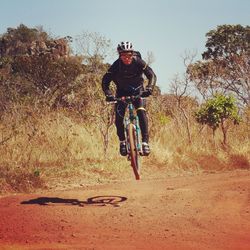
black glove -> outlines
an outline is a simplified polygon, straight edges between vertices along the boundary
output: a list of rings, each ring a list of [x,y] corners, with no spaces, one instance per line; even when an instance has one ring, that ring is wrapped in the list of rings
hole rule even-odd
[[[112,95],[106,95],[106,101],[109,102],[115,101],[115,97]]]
[[[146,90],[142,92],[141,97],[147,97],[151,95],[152,95],[153,90],[152,89],[151,87],[146,87]]]

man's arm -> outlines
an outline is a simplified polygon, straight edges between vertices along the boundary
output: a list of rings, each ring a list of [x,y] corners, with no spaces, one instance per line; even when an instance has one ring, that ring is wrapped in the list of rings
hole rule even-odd
[[[147,84],[146,88],[154,90],[153,89],[156,83],[157,78],[154,72],[151,67],[147,65],[147,64],[144,60],[140,59],[139,58],[138,62],[143,71],[143,72],[146,76],[148,80],[148,84]]]
[[[102,79],[102,87],[103,91],[106,96],[111,96],[112,94],[111,90],[109,88],[111,81],[115,80],[114,79],[114,75],[117,70],[118,60],[113,63],[105,74]]]
[[[102,79],[102,89],[105,95],[108,96],[112,95],[112,93],[110,89],[109,90],[110,82],[111,82],[113,78],[112,75],[112,71],[111,73],[110,68],[105,74]]]
[[[151,67],[150,68],[147,64],[145,68],[144,70],[145,71],[143,71],[146,76],[148,80],[148,83],[146,87],[146,88],[150,89],[149,88],[153,90],[154,87],[156,83],[157,78],[154,72]]]

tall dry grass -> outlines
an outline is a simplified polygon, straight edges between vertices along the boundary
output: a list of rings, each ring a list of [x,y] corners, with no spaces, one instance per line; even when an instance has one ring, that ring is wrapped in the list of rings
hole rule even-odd
[[[155,160],[171,169],[178,171],[188,170],[189,171],[208,171],[240,169],[250,169],[250,135],[248,132],[247,124],[243,123],[236,126],[231,126],[228,132],[228,144],[223,146],[223,137],[222,132],[218,129],[213,137],[212,130],[207,127],[202,128],[192,120],[191,133],[192,140],[190,144],[189,142],[187,133],[184,127],[180,129],[177,128],[175,123],[173,120],[160,129],[155,135],[152,143],[154,148],[153,153]]]
[[[0,152],[1,156],[0,161],[0,186],[2,191],[20,190],[23,191],[32,190],[32,187],[36,188],[48,186],[59,186],[65,182],[85,184],[101,182],[109,180],[114,180],[119,176],[127,176],[125,171],[127,162],[118,155],[118,142],[115,133],[114,126],[111,130],[111,141],[106,155],[104,155],[104,151],[101,134],[98,130],[97,124],[86,124],[83,119],[78,119],[63,110],[55,112],[42,111],[36,110],[26,107],[18,107],[8,114],[2,117],[0,128],[1,137]]]
[[[107,152],[105,156],[101,134],[95,123],[88,123],[81,117],[64,110],[56,111],[40,110],[35,107],[12,107],[11,112],[1,117],[0,132],[0,187],[2,191],[29,191],[35,188],[74,186],[79,185],[129,179],[134,178],[127,159],[119,156],[118,147],[118,141],[114,125],[110,130],[110,140]],[[214,139],[210,130],[206,128],[200,131],[200,127],[193,121],[191,127],[192,143],[188,142],[186,131],[184,127],[177,127],[173,119],[152,132],[150,141],[152,150],[150,157],[143,159],[143,167],[142,172],[145,178],[152,178],[156,176],[162,176],[172,173],[195,172],[225,170],[240,168],[245,169],[250,169],[250,147],[249,136],[246,124],[242,124],[237,127],[232,127],[229,133],[229,146],[226,148],[221,145],[222,136],[219,131]]]

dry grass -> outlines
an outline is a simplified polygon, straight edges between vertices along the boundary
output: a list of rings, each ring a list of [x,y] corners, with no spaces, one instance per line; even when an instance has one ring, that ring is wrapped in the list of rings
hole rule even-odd
[[[180,132],[176,127],[173,121],[166,126],[161,128],[154,137],[152,142],[153,148],[158,149],[153,151],[153,155],[156,161],[177,171],[183,170],[196,171],[205,171],[223,170],[240,168],[241,169],[250,169],[250,144],[249,139],[245,131],[246,128],[244,124],[238,126],[231,130],[229,134],[228,143],[226,147],[222,144],[222,133],[218,130],[214,139],[209,128],[203,129],[200,133],[198,126],[194,125],[191,132],[192,136],[192,141],[190,144],[184,129]],[[239,137],[238,134],[242,134],[243,136]]]
[[[115,180],[118,176],[122,176],[127,162],[118,155],[118,142],[116,138],[114,128],[111,137],[113,137],[107,156],[104,155],[101,135],[94,125],[87,126],[82,123],[76,121],[63,112],[37,113],[29,111],[27,116],[27,110],[18,110],[15,115],[11,114],[3,119],[1,126],[2,138],[9,137],[11,138],[0,146],[0,152],[1,156],[0,163],[0,186],[2,191],[9,191],[13,190],[26,191],[30,189],[48,186],[61,186],[61,183],[76,182],[84,184],[102,182],[108,180]],[[11,127],[7,127],[7,124],[14,124],[15,121],[15,128]]]
[[[72,185],[85,185],[91,183],[96,183],[128,179],[133,178],[129,165],[125,158],[118,156],[118,142],[114,126],[110,129],[110,142],[106,157],[104,153],[101,134],[93,123],[88,125],[82,121],[74,119],[70,114],[63,112],[37,112],[23,108],[3,117],[0,125],[2,140],[9,138],[0,145],[0,187],[2,192],[13,191],[29,191],[37,188],[52,187],[57,187],[61,188]],[[221,136],[218,132],[217,136],[213,141],[210,130],[198,131],[198,127],[193,126],[192,135],[192,143],[188,144],[185,129],[177,129],[173,121],[158,129],[157,134],[151,135],[152,155],[147,159],[143,159],[143,170],[144,176],[149,178],[153,176],[172,173],[212,171],[235,169],[250,169],[250,144],[247,137],[244,133],[245,127],[243,126],[231,131],[229,135],[229,147],[225,149],[221,145]]]

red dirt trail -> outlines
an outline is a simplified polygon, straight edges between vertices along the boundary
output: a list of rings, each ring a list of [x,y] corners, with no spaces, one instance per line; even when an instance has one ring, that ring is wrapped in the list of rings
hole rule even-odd
[[[0,249],[21,249],[67,249],[78,250],[84,249],[131,250],[145,249],[198,250],[207,249],[218,250],[222,249],[233,250],[250,250],[250,171],[244,170],[180,177],[171,177],[156,179],[136,181],[132,180],[124,182],[83,187],[71,190],[51,191],[43,191],[33,194],[20,194],[0,197]]]

